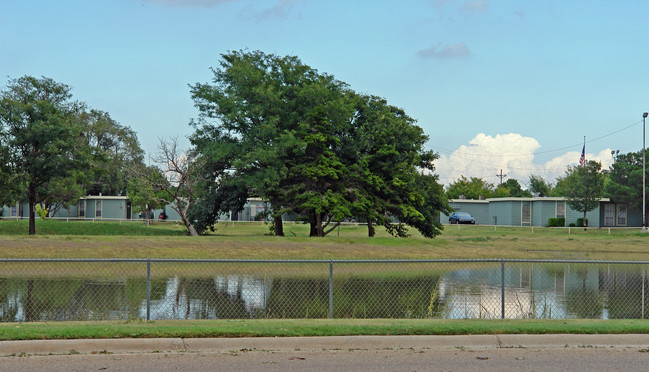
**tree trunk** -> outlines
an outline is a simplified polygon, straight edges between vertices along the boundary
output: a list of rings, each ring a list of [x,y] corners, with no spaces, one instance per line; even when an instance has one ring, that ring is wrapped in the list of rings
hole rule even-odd
[[[30,189],[29,194],[29,235],[35,235],[35,190]]]
[[[368,237],[374,237],[375,235],[375,228],[373,224],[373,221],[369,218],[367,219],[368,233]]]
[[[322,214],[317,213],[315,217],[316,217],[316,222],[315,226],[316,230],[316,236],[319,237],[324,237],[324,233],[322,225]]]
[[[281,215],[279,216],[275,216],[274,219],[274,235],[277,236],[284,236],[283,225],[283,223]]]
[[[583,221],[584,231],[587,231],[587,227],[588,223],[586,217],[586,212],[584,211],[583,217]]]
[[[313,213],[310,218],[310,237],[317,237],[318,235],[316,225],[316,215],[317,214]]]
[[[183,215],[181,218],[188,231],[190,236],[198,236],[198,234],[194,227],[193,226],[185,216]]]

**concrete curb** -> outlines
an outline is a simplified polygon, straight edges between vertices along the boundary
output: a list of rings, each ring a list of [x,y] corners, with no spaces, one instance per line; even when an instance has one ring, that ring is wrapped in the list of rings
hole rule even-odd
[[[87,354],[108,353],[200,352],[229,353],[243,351],[309,351],[362,349],[366,350],[389,349],[450,349],[455,348],[478,349],[501,348],[569,348],[590,347],[649,348],[649,335],[643,334],[609,335],[569,335],[497,335],[423,336],[349,336],[317,337],[199,338],[186,339],[176,338],[57,340],[4,341],[0,341],[0,356],[17,355],[24,353],[30,355],[64,354],[73,353]]]

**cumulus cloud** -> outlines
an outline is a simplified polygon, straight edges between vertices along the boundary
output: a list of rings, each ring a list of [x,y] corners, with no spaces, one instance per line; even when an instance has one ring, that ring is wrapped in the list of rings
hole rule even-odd
[[[216,7],[224,3],[228,2],[237,1],[235,0],[143,0],[146,2],[159,4],[168,6],[185,7],[194,7],[209,8]]]
[[[567,168],[578,164],[581,153],[580,151],[570,151],[555,157],[543,163],[536,163],[534,153],[542,147],[536,139],[513,133],[491,136],[481,133],[470,141],[468,145],[463,145],[449,154],[442,154],[435,164],[436,172],[440,177],[440,183],[448,185],[463,176],[468,177],[478,177],[496,185],[500,179],[495,176],[501,172],[507,175],[507,179],[517,179],[522,186],[526,187],[530,174],[538,175],[553,183],[556,178],[564,175]],[[603,168],[607,168],[613,163],[609,148],[601,150],[598,154],[586,153],[586,159],[598,161],[602,163]]]
[[[474,0],[472,1],[466,1],[462,7],[461,8],[462,11],[470,13],[481,12],[486,12],[488,8],[488,3],[484,0]]]
[[[420,57],[424,58],[445,59],[450,59],[467,57],[471,55],[470,51],[467,45],[463,41],[462,43],[443,46],[438,43],[437,45],[418,51],[417,54]]]

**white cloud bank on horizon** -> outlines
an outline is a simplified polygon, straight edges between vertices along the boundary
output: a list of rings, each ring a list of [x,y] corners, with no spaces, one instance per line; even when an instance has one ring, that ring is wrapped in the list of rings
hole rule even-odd
[[[440,154],[440,158],[434,162],[435,168],[435,173],[439,175],[439,182],[447,186],[461,177],[478,177],[496,185],[501,181],[496,175],[502,173],[508,176],[502,180],[517,179],[523,188],[527,188],[529,178],[532,174],[541,176],[547,181],[555,183],[557,177],[563,176],[568,166],[577,165],[582,151],[569,151],[541,164],[534,163],[534,152],[542,148],[537,140],[531,137],[525,137],[517,133],[499,134],[493,137],[480,132],[467,145],[463,145],[448,155]],[[586,159],[602,162],[602,168],[607,169],[613,162],[611,150],[609,148],[601,150],[598,154],[586,153]]]

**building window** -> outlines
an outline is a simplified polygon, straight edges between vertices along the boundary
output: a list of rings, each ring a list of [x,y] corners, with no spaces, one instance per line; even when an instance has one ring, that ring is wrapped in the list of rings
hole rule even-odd
[[[522,215],[521,222],[524,224],[530,224],[531,222],[531,207],[529,203],[524,203],[522,206]]]
[[[102,215],[102,208],[101,210],[102,205],[101,200],[97,200],[96,203],[96,217],[101,217]]]
[[[11,209],[11,217],[16,217],[17,215],[17,208],[16,206],[12,206]]]
[[[605,204],[605,208],[604,225],[607,226],[614,226],[615,222],[615,205],[613,204]]]
[[[557,202],[556,209],[556,217],[559,218],[565,218],[565,202]]]
[[[79,217],[85,217],[85,201],[80,201],[79,206]]]
[[[617,208],[617,225],[622,226],[626,226],[627,222],[627,207],[624,205],[618,205]]]

